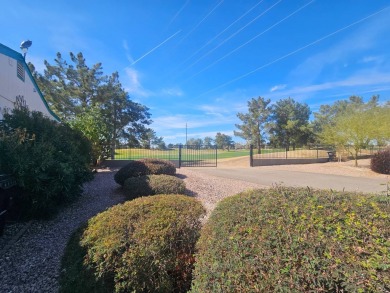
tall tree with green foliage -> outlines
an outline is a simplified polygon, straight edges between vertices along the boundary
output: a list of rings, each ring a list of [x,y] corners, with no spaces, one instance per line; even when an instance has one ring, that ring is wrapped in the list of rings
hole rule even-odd
[[[258,97],[257,99],[253,98],[248,102],[248,113],[238,113],[237,116],[243,123],[234,125],[240,130],[238,131],[234,131],[234,135],[240,137],[244,139],[251,144],[255,144],[260,155],[261,151],[261,145],[264,140],[264,131],[265,125],[269,118],[270,114],[270,109],[269,107],[270,99],[265,99],[262,97]]]
[[[350,153],[355,160],[355,166],[358,166],[358,155],[361,149],[366,149],[371,143],[380,144],[384,144],[390,140],[390,107],[386,104],[382,106],[378,104],[378,96],[373,96],[366,104],[361,97],[351,96],[348,101],[338,102],[329,107],[335,109],[341,104],[345,104],[344,108],[338,110],[326,124],[322,121],[320,136],[321,140],[326,143],[333,145],[340,150],[344,149]]]
[[[217,148],[221,149],[225,149],[225,148],[229,151],[231,147],[235,146],[231,136],[218,132],[216,135],[215,140],[215,141]]]
[[[196,148],[203,146],[201,145],[203,145],[203,140],[200,138],[191,138],[187,140],[187,146],[197,147]]]
[[[149,109],[141,104],[133,102],[119,81],[119,76],[117,71],[110,76],[103,75],[102,63],[98,63],[89,68],[82,53],[75,55],[70,52],[70,64],[65,59],[58,53],[53,65],[45,60],[46,70],[40,75],[30,63],[30,68],[51,108],[63,121],[84,132],[85,123],[92,127],[89,119],[95,119],[98,125],[104,123],[105,127],[95,127],[96,131],[102,130],[99,135],[92,135],[89,139],[94,139],[93,144],[101,147],[100,152],[96,157],[103,159],[113,155],[116,144],[136,145],[140,143],[141,138],[145,136],[149,129],[147,125],[151,124]]]
[[[347,100],[340,100],[336,101],[331,105],[327,104],[325,105],[321,105],[318,112],[313,113],[314,115],[313,127],[316,134],[320,133],[325,126],[334,124],[334,120],[336,117],[341,115],[352,108],[366,108],[366,109],[378,106],[379,96],[375,95],[365,104],[362,97],[356,96],[352,96]]]
[[[208,137],[206,137],[203,139],[203,143],[206,148],[211,148],[213,146],[214,142],[214,140],[210,137],[206,136]]]
[[[270,123],[271,142],[276,145],[285,147],[288,151],[291,145],[294,150],[297,145],[304,145],[308,143],[313,135],[311,127],[309,123],[309,119],[311,112],[309,106],[306,104],[297,102],[289,97],[289,98],[280,100],[273,105],[271,109],[271,125]]]

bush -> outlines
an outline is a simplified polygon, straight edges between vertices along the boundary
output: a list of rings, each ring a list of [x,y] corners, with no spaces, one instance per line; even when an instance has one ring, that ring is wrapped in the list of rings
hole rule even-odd
[[[136,177],[132,177],[125,180],[124,187],[125,193],[131,200],[137,197],[146,196],[160,194],[184,194],[186,189],[184,181],[181,179],[173,176],[165,175],[146,175],[148,176]]]
[[[126,165],[120,169],[115,173],[114,178],[115,182],[123,186],[126,179],[133,177],[137,177],[144,176],[148,174],[148,169],[144,163],[140,161],[136,160],[135,161],[131,161]]]
[[[141,160],[147,167],[149,171],[147,175],[151,174],[155,175],[159,175],[163,174],[172,176],[176,174],[176,168],[174,164],[169,161],[165,160],[157,159],[145,159]]]
[[[193,264],[194,260],[193,255],[200,228],[200,218],[206,213],[200,202],[192,198],[181,195],[158,195],[154,197],[143,197],[115,206],[104,212],[99,214],[90,220],[81,240],[81,245],[87,248],[86,264],[95,270],[96,276],[99,279],[114,280],[116,292],[186,292],[189,288],[191,281]]]
[[[66,125],[55,122],[45,117],[39,112],[29,112],[27,108],[13,109],[12,114],[5,114],[0,127],[0,173],[12,174],[16,178],[18,186],[21,190],[21,194],[16,199],[16,206],[20,207],[21,216],[27,218],[39,218],[48,217],[55,213],[60,205],[70,202],[79,196],[82,190],[82,184],[88,180],[92,179],[92,174],[89,165],[91,161],[91,145],[80,132],[72,130]]]
[[[387,150],[379,151],[378,153],[374,154],[372,158],[371,159],[371,170],[378,173],[385,174],[390,174],[390,148],[385,149]]]
[[[144,159],[140,160],[131,161],[125,166],[120,169],[114,176],[114,180],[119,184],[123,186],[126,179],[133,177],[139,177],[147,175],[158,175],[162,174],[169,175],[176,175],[176,169],[174,165],[170,162],[165,160],[155,159]]]
[[[197,246],[196,260],[192,292],[386,292],[390,290],[390,206],[387,199],[382,201],[379,197],[329,191],[315,191],[308,189],[297,189],[276,187],[269,190],[257,190],[239,194],[221,201],[202,230]]]

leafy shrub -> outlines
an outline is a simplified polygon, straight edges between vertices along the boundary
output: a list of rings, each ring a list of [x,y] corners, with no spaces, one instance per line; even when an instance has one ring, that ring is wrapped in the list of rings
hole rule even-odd
[[[371,159],[371,170],[378,173],[385,174],[390,174],[390,148],[385,149],[387,150],[379,151],[378,153],[374,154],[372,158]]]
[[[308,189],[297,189],[276,187],[269,190],[255,190],[233,196],[220,202],[203,229],[198,243],[192,292],[386,292],[390,290],[390,205],[378,197],[358,194],[327,191],[315,191]]]
[[[113,280],[106,282],[108,280],[96,280],[93,270],[84,264],[84,259],[87,253],[86,249],[80,245],[81,238],[86,227],[86,225],[82,225],[82,227],[78,228],[71,236],[68,242],[61,260],[61,265],[59,281],[59,293],[83,293],[87,292],[100,293],[114,292],[114,285]]]
[[[158,175],[162,174],[169,175],[176,175],[176,169],[174,165],[170,162],[165,160],[155,159],[143,159],[139,160],[131,161],[125,166],[120,169],[114,176],[114,180],[119,184],[123,186],[126,179],[133,177],[138,177],[148,175]]]
[[[99,279],[114,280],[116,292],[186,292],[189,288],[191,281],[193,264],[194,260],[193,255],[200,228],[200,217],[204,215],[205,211],[200,202],[192,198],[181,195],[159,195],[152,197],[143,197],[115,206],[104,212],[99,214],[90,220],[81,240],[81,245],[87,248],[86,264],[95,270],[96,276]]]
[[[184,194],[186,189],[184,181],[181,179],[173,176],[165,175],[146,175],[148,176],[136,177],[132,177],[125,180],[124,187],[125,192],[128,197],[132,199],[138,197],[159,194]]]
[[[123,186],[126,179],[133,177],[137,177],[144,176],[148,174],[148,169],[144,163],[138,160],[133,160],[135,161],[131,161],[126,165],[120,169],[115,173],[114,178],[115,182]]]
[[[148,175],[149,174],[159,175],[162,174],[168,175],[172,175],[172,176],[176,174],[176,168],[174,164],[169,161],[160,159],[144,159],[142,160],[141,160],[147,167],[149,171]]]
[[[89,165],[91,161],[90,152],[91,148],[90,144],[80,132],[70,129],[67,125],[58,123],[45,117],[39,112],[29,112],[27,108],[13,109],[12,114],[5,114],[0,127],[0,172],[12,174],[16,178],[18,186],[21,190],[21,195],[16,198],[16,204],[21,210],[22,217],[30,217],[39,218],[51,216],[63,204],[71,201],[81,194],[83,182],[93,178]]]

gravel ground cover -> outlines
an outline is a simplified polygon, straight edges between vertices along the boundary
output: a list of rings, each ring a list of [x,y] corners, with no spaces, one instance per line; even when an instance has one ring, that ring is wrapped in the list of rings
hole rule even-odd
[[[112,172],[101,172],[96,175],[94,180],[85,185],[83,196],[73,204],[67,207],[53,219],[49,221],[32,221],[14,226],[6,227],[6,232],[4,236],[0,238],[0,292],[58,292],[58,280],[60,273],[60,261],[70,235],[83,223],[96,214],[115,204],[123,201],[123,197],[120,192],[119,187],[114,181]],[[18,237],[19,232],[24,233]]]

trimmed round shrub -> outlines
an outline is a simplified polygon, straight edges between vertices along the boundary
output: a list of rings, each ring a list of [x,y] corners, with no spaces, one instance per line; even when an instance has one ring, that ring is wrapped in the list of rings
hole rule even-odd
[[[113,207],[89,220],[88,225],[82,237],[81,245],[87,249],[87,255],[84,262],[95,271],[96,278],[108,281],[114,280],[115,292],[186,292],[191,284],[195,244],[198,238],[201,224],[201,217],[206,213],[200,202],[193,198],[181,195],[174,195],[159,195],[152,197],[142,197]]]
[[[137,177],[154,174],[155,175],[163,174],[168,175],[176,175],[176,168],[174,164],[170,162],[165,160],[155,159],[143,159],[139,160],[131,161],[126,165],[119,170],[114,176],[114,180],[119,184],[123,186],[126,179],[133,177]]]
[[[115,173],[114,178],[115,182],[123,186],[125,180],[131,177],[138,177],[143,176],[149,174],[147,166],[142,162],[138,160],[133,160],[135,161],[131,161],[126,165],[120,169]]]
[[[192,292],[386,292],[390,290],[390,207],[388,200],[380,197],[349,193],[342,193],[330,191],[315,191],[308,189],[297,189],[277,187],[269,190],[254,190],[228,198],[220,202],[203,228],[198,242]]]
[[[390,148],[385,149],[387,150],[379,151],[378,153],[374,154],[372,158],[371,159],[371,170],[378,173],[385,174],[390,174]]]
[[[148,175],[146,176],[138,177],[134,177],[126,179],[124,185],[125,194],[131,199],[139,197],[160,194],[184,194],[186,189],[185,182],[181,179],[173,176],[165,175]]]
[[[158,175],[163,174],[168,175],[172,175],[172,176],[176,174],[176,169],[175,165],[171,162],[166,160],[158,159],[142,159],[144,160],[139,160],[144,163],[148,169],[148,174]]]

